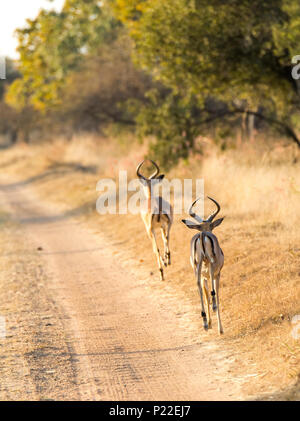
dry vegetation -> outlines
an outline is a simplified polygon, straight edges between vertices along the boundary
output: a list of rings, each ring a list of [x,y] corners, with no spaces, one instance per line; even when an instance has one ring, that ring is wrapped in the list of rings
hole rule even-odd
[[[237,371],[239,365],[252,364],[258,376],[249,387],[250,394],[255,381],[261,383],[261,391],[265,392],[286,387],[291,381],[296,382],[300,372],[300,342],[292,338],[291,318],[300,312],[300,226],[298,222],[300,211],[299,153],[293,146],[269,145],[265,142],[247,145],[220,153],[207,139],[200,139],[205,152],[203,156],[195,155],[188,164],[183,162],[168,174],[168,178],[205,178],[205,192],[218,200],[222,206],[222,215],[226,215],[224,222],[216,231],[225,255],[225,263],[221,278],[221,312],[225,334],[220,340],[234,352]],[[21,145],[2,152],[0,163],[1,170],[33,184],[44,198],[59,203],[64,210],[74,210],[74,214],[86,219],[93,229],[103,231],[118,244],[116,252],[122,261],[128,263],[135,259],[134,268],[141,276],[148,277],[152,287],[178,294],[191,302],[195,311],[194,317],[200,319],[199,302],[195,281],[189,263],[189,242],[191,234],[180,221],[180,215],[176,215],[171,234],[172,265],[166,274],[166,280],[162,285],[157,274],[156,263],[140,217],[134,215],[116,216],[112,215],[100,216],[95,212],[96,184],[100,177],[117,178],[119,169],[127,169],[130,177],[134,177],[136,165],[143,157],[147,149],[131,138],[125,138],[121,141],[90,138],[75,138],[70,143],[60,139],[50,144],[33,146]],[[213,330],[205,334],[199,321],[199,331],[204,340],[217,337],[216,322],[213,318]],[[299,391],[292,389],[276,397],[280,399],[299,399]],[[174,299],[174,304],[182,311],[181,302]]]

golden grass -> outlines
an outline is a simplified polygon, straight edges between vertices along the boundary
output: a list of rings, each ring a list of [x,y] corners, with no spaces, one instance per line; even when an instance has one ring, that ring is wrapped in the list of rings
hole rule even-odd
[[[225,263],[221,277],[221,312],[225,334],[221,341],[239,351],[236,365],[254,361],[256,369],[263,374],[263,381],[270,385],[286,386],[291,378],[298,378],[300,371],[300,343],[292,337],[291,317],[300,313],[300,226],[298,222],[300,213],[300,183],[299,152],[292,146],[285,147],[280,144],[269,146],[262,142],[259,146],[244,145],[238,150],[230,150],[220,154],[212,144],[206,145],[204,157],[195,155],[188,164],[181,163],[168,174],[168,178],[205,178],[205,193],[217,199],[222,207],[222,215],[226,215],[224,222],[216,231],[225,255]],[[189,301],[194,309],[194,320],[198,321],[200,334],[204,335],[201,325],[198,294],[189,261],[189,241],[193,233],[180,222],[182,215],[175,215],[175,220],[171,233],[172,264],[166,274],[166,282],[162,285],[158,280],[156,262],[141,219],[134,215],[117,216],[111,215],[100,216],[95,212],[93,203],[97,200],[96,183],[102,177],[117,178],[119,169],[128,170],[129,177],[134,177],[136,165],[146,153],[146,146],[140,145],[132,138],[123,139],[122,144],[113,139],[101,139],[90,137],[80,137],[69,142],[59,139],[50,144],[32,146],[20,145],[2,153],[0,168],[24,179],[53,170],[48,176],[36,182],[40,195],[59,203],[65,209],[72,209],[91,202],[91,212],[84,216],[94,228],[106,232],[107,236],[118,241],[118,250],[124,262],[136,260],[134,269],[142,276],[148,277],[152,287],[177,293]],[[217,335],[215,318],[213,332],[206,334],[209,339]],[[91,170],[76,169],[77,163]],[[54,172],[59,168],[66,168],[65,173]],[[177,302],[179,311],[183,307]]]

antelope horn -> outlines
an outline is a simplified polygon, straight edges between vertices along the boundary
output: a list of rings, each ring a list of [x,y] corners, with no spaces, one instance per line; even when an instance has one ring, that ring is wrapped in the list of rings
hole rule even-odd
[[[156,168],[155,172],[148,178],[151,179],[152,179],[156,177],[159,173],[159,171],[160,171],[158,166],[154,161],[150,160],[149,160]]]
[[[188,211],[190,216],[197,220],[197,221],[201,223],[204,222],[199,216],[195,214],[192,210],[193,207],[200,198],[197,198],[192,204],[189,209],[189,211]]]
[[[210,215],[209,216],[206,220],[208,222],[212,222],[215,217],[219,212],[221,208],[220,207],[220,206],[217,201],[212,198],[208,196],[207,197],[207,198],[214,202],[217,207],[217,210]]]
[[[138,166],[136,170],[137,175],[138,177],[143,179],[146,180],[147,180],[147,178],[143,176],[140,172],[140,169],[143,164],[145,161],[144,159]]]

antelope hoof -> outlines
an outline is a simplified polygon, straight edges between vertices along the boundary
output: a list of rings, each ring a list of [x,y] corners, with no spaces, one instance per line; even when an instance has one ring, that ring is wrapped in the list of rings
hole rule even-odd
[[[160,280],[163,281],[164,281],[164,276],[163,269],[160,269]]]
[[[171,256],[170,251],[167,255],[167,259],[168,265],[171,265]]]
[[[205,330],[208,330],[208,326],[206,314],[205,312],[201,312],[203,313],[201,314],[203,319],[203,326]]]

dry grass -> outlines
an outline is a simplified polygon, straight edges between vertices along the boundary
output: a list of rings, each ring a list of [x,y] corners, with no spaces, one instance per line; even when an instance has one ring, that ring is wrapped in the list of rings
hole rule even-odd
[[[300,353],[299,340],[292,339],[290,319],[296,314],[300,314],[300,226],[298,222],[300,210],[299,152],[292,146],[284,147],[280,145],[270,148],[264,142],[257,147],[245,145],[240,149],[218,153],[211,144],[206,146],[205,158],[196,156],[190,160],[189,165],[182,163],[170,172],[169,178],[205,178],[205,193],[217,199],[222,204],[222,214],[227,216],[222,225],[216,231],[225,255],[225,263],[221,278],[221,311],[225,333],[222,339],[224,346],[229,346],[236,350],[236,365],[253,364],[261,376],[262,392],[287,385],[291,378],[296,379],[300,372]],[[162,285],[158,280],[155,258],[140,218],[134,215],[118,216],[111,215],[99,216],[94,210],[97,193],[94,188],[100,177],[117,178],[119,169],[128,170],[129,176],[133,177],[136,164],[145,155],[146,147],[137,144],[135,140],[128,138],[119,143],[115,140],[90,138],[76,138],[69,142],[58,140],[49,145],[29,147],[25,144],[3,152],[0,162],[0,168],[23,179],[47,173],[45,177],[34,180],[41,195],[59,203],[66,209],[73,209],[89,203],[91,212],[83,215],[94,228],[98,227],[117,242],[124,261],[136,260],[135,269],[142,276],[147,276],[153,288],[166,289],[190,301],[195,312],[193,317],[199,321],[199,332],[209,339],[216,336],[216,322],[210,334],[204,334],[200,323],[198,294],[189,261],[189,240],[192,234],[180,221],[180,215],[176,215],[171,235],[172,266],[168,269],[166,282]],[[180,311],[182,305],[174,300]]]

